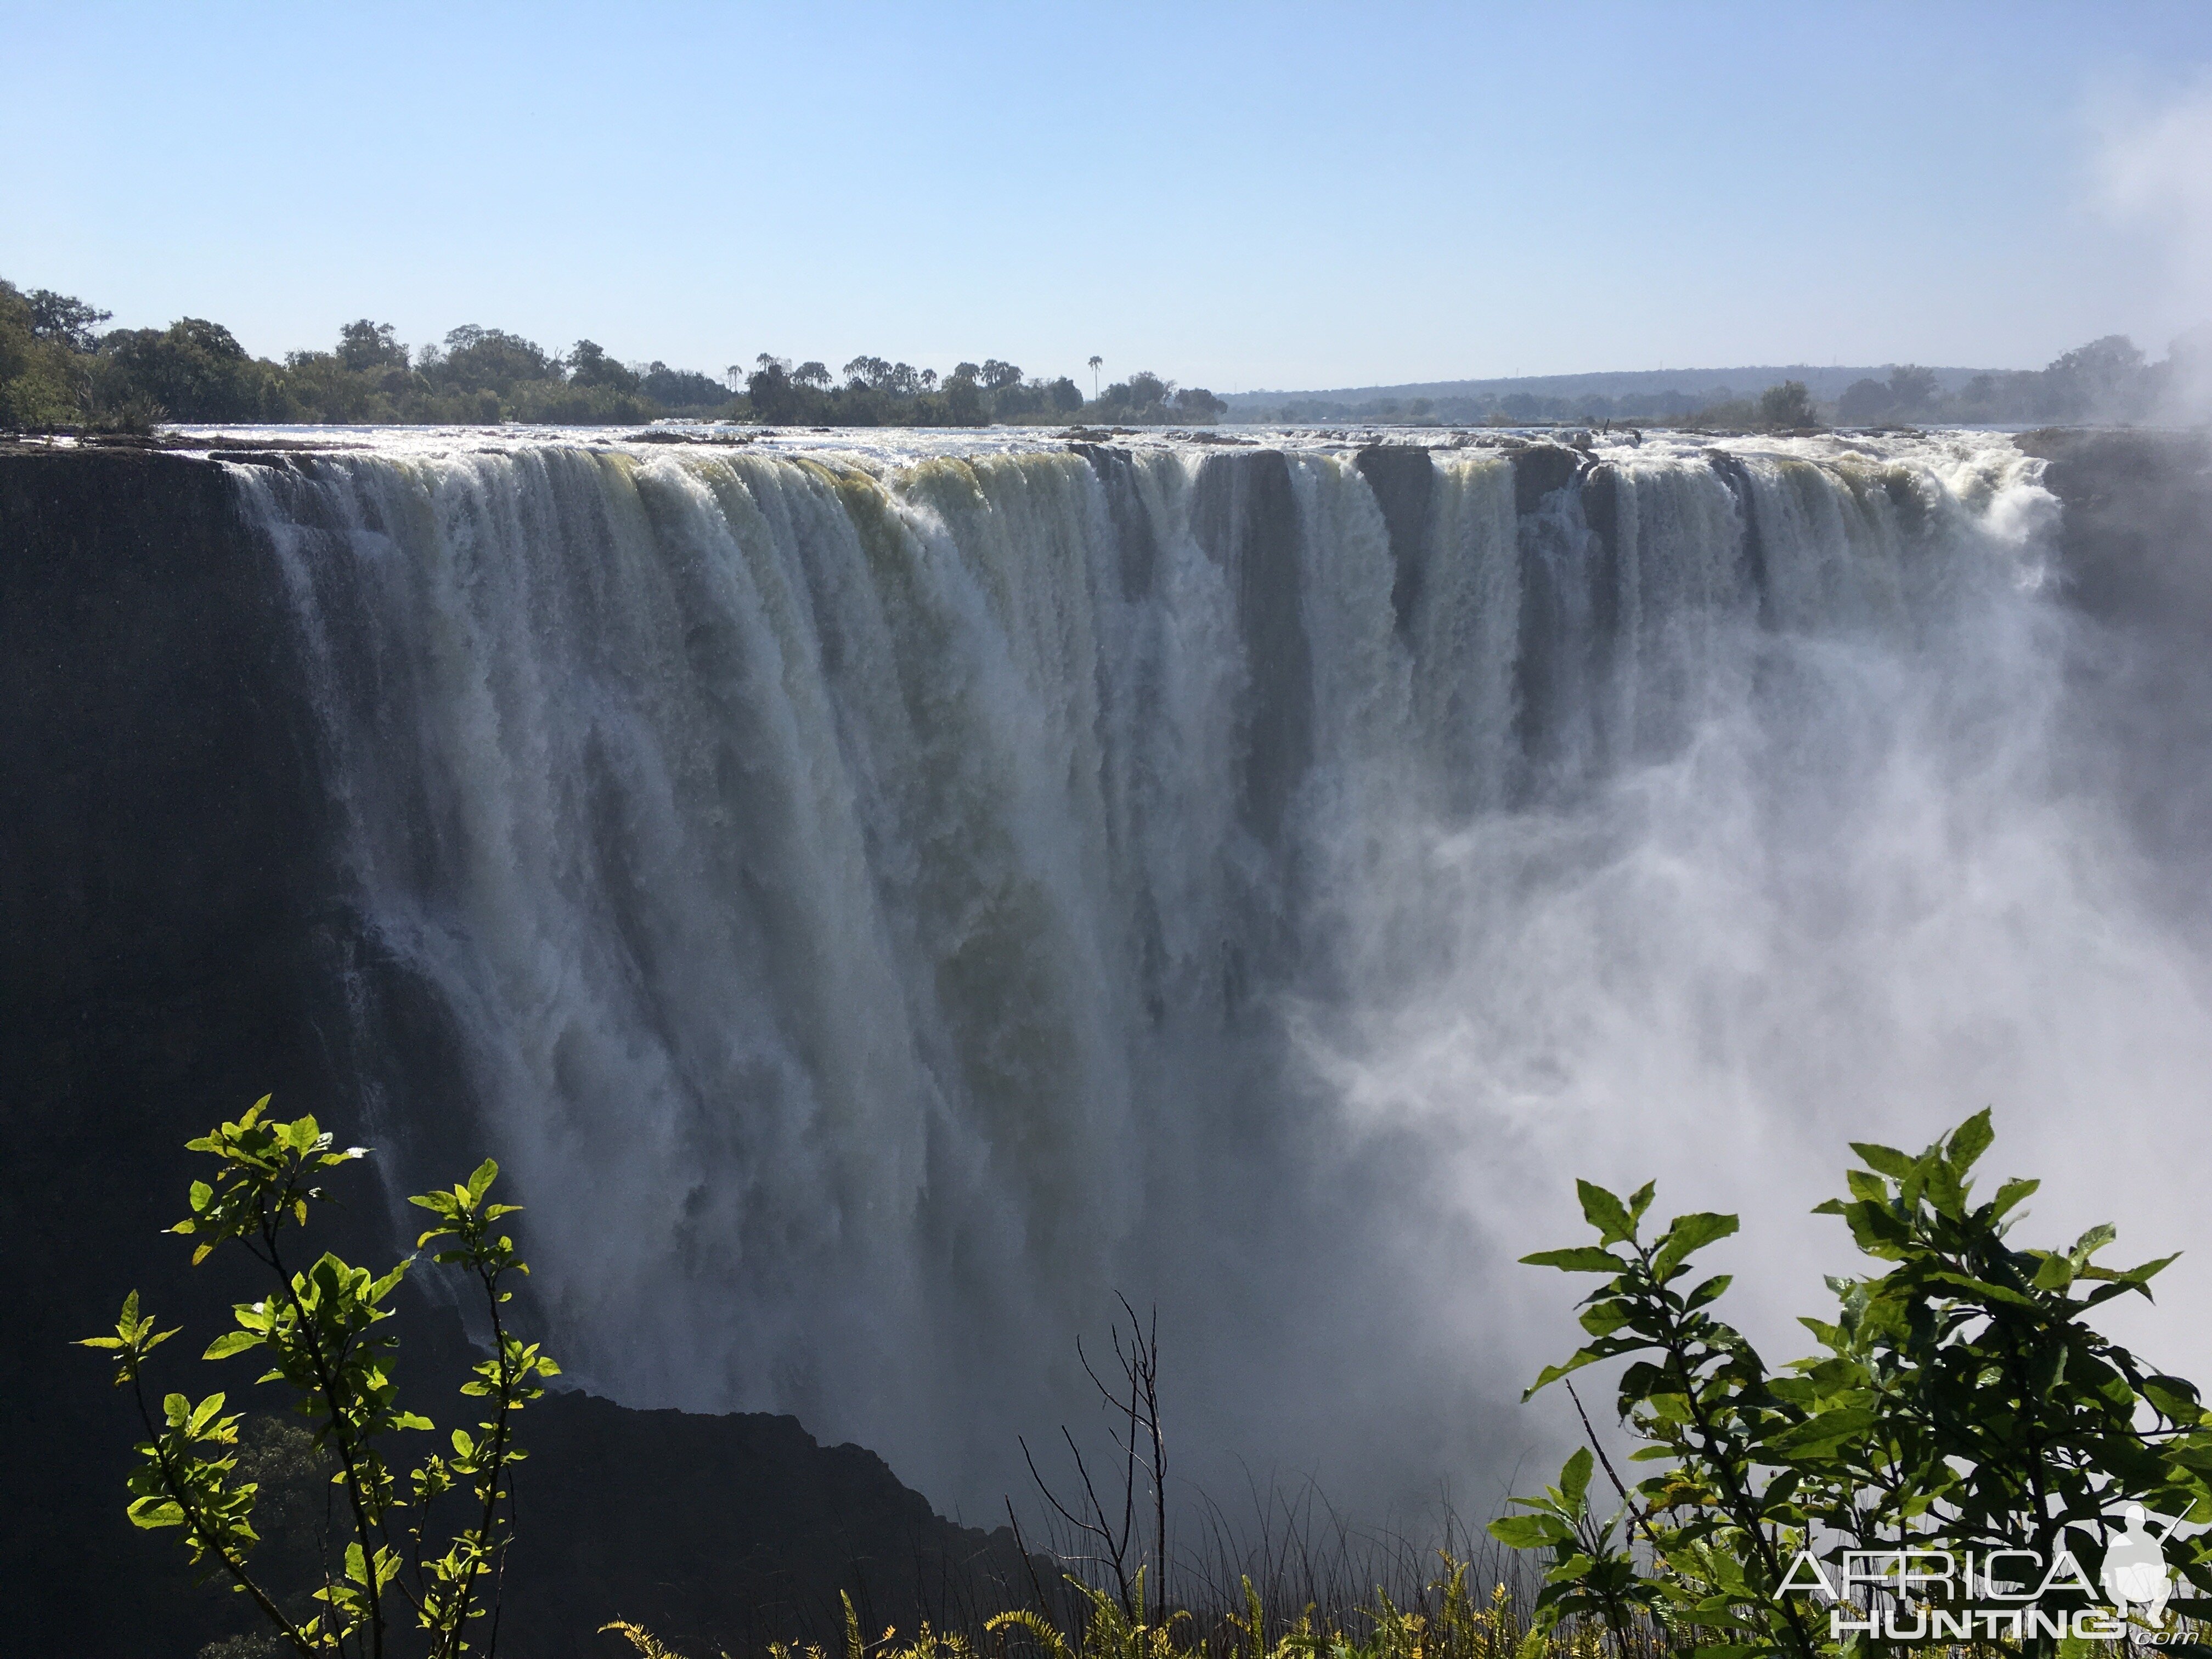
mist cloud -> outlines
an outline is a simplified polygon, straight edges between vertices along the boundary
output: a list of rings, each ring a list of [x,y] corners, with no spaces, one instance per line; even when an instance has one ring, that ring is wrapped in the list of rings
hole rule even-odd
[[[2156,97],[2138,94],[2108,96],[2093,120],[2097,137],[2093,171],[2098,204],[2109,218],[2145,237],[2163,265],[2162,312],[2181,325],[2172,344],[2175,369],[2166,410],[2170,418],[2203,419],[2212,413],[2212,76],[2200,76],[2179,91]]]

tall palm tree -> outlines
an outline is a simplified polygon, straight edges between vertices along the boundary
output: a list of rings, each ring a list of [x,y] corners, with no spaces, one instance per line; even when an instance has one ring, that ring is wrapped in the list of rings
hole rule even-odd
[[[1092,369],[1094,376],[1094,403],[1097,399],[1098,395],[1098,374],[1103,362],[1103,357],[1094,354],[1088,361],[1088,366]]]

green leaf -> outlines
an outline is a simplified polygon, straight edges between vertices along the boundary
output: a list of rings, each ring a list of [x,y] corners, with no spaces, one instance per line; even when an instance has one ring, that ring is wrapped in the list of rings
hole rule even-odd
[[[2194,1424],[2200,1422],[2203,1413],[2198,1393],[2194,1385],[2184,1379],[2160,1375],[2145,1378],[2140,1391],[2161,1414],[2177,1422]]]
[[[1562,1493],[1571,1508],[1579,1510],[1584,1502],[1594,1465],[1593,1455],[1589,1447],[1577,1449],[1562,1468],[1559,1484]]]
[[[1966,1186],[1954,1169],[1947,1162],[1934,1160],[1926,1165],[1926,1192],[1940,1214],[1954,1220],[1964,1218],[1966,1194]]]
[[[2075,1278],[2075,1265],[2064,1255],[2052,1253],[2044,1255],[2032,1281],[2034,1288],[2045,1291],[2063,1291],[2070,1286]]]
[[[1850,1148],[1868,1167],[1894,1180],[1903,1181],[1913,1172],[1917,1161],[1896,1149],[1878,1144],[1851,1142]]]
[[[2039,1180],[2011,1180],[2001,1185],[1993,1201],[1990,1218],[1994,1221],[2002,1218],[2021,1202],[2039,1188]]]
[[[263,1344],[265,1339],[258,1332],[242,1329],[224,1334],[210,1343],[202,1356],[204,1360],[222,1359]]]
[[[1595,1303],[1579,1315],[1579,1322],[1586,1333],[1595,1337],[1607,1336],[1627,1322],[1632,1316],[1628,1308],[1617,1299]]]
[[[1990,1109],[1985,1108],[1962,1123],[1950,1136],[1946,1161],[1954,1176],[1962,1180],[1994,1140]]]
[[[1519,1259],[1522,1264],[1553,1267],[1570,1272],[1596,1272],[1617,1274],[1624,1271],[1628,1264],[1602,1249],[1594,1246],[1582,1246],[1534,1253]]]
[[[467,1192],[472,1204],[480,1200],[499,1173],[499,1167],[495,1160],[487,1158],[470,1176],[467,1185]]]
[[[2119,1274],[2120,1282],[2129,1285],[2139,1287],[2147,1285],[2148,1281],[2179,1259],[2179,1251],[2145,1263]]]
[[[1684,1299],[1684,1311],[1693,1311],[1717,1299],[1732,1284],[1732,1275],[1722,1274],[1710,1277],[1692,1289]]]
[[[1492,1537],[1510,1547],[1525,1549],[1547,1546],[1562,1535],[1565,1530],[1557,1522],[1546,1516],[1504,1516],[1489,1522],[1486,1530]]]
[[[1631,1238],[1636,1229],[1622,1200],[1607,1190],[1586,1181],[1577,1179],[1577,1188],[1585,1219],[1601,1232],[1601,1244],[1607,1245]]]
[[[1524,1401],[1550,1383],[1605,1357],[1586,1347],[1579,1351],[1563,1365],[1547,1365],[1534,1382],[1525,1390],[1522,1397]]]
[[[1738,1216],[1713,1212],[1695,1212],[1674,1218],[1651,1264],[1655,1275],[1663,1279],[1671,1274],[1694,1251],[1738,1231],[1740,1224]]]
[[[1587,1553],[1577,1553],[1562,1560],[1546,1575],[1547,1583],[1559,1584],[1577,1582],[1587,1577],[1595,1565]]]
[[[2117,1229],[2110,1224],[2100,1224],[2084,1232],[2068,1253],[2077,1269],[2117,1237]]]
[[[1783,1459],[1836,1446],[1844,1440],[1864,1433],[1875,1425],[1878,1409],[1869,1403],[1839,1407],[1820,1413],[1764,1443],[1767,1454]]]
[[[1855,1243],[1865,1252],[1892,1260],[1911,1237],[1911,1229],[1893,1213],[1888,1205],[1858,1200],[1841,1210],[1852,1232]]]
[[[1916,1208],[1921,1202],[1930,1172],[1941,1166],[1940,1146],[1931,1146],[1914,1164],[1911,1172],[1900,1183],[1899,1197],[1905,1209],[1909,1212]]]
[[[1985,1300],[2000,1302],[2010,1306],[2033,1308],[2036,1304],[2032,1297],[2017,1291],[1965,1274],[1946,1271],[1939,1271],[1929,1275],[1931,1279],[1967,1289]]]
[[[127,1507],[126,1515],[133,1524],[142,1528],[151,1529],[183,1524],[185,1519],[184,1509],[170,1498],[149,1496],[137,1499]]]

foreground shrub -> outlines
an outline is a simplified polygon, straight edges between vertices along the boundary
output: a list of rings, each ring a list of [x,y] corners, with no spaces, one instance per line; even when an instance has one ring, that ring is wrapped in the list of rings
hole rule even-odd
[[[1847,1172],[1849,1196],[1819,1207],[1846,1221],[1857,1248],[1886,1268],[1829,1282],[1839,1304],[1829,1316],[1803,1319],[1825,1351],[1773,1371],[1747,1340],[1711,1311],[1730,1285],[1725,1274],[1690,1284],[1692,1254],[1738,1230],[1735,1216],[1691,1213],[1645,1237],[1650,1184],[1626,1200],[1585,1182],[1577,1185],[1596,1243],[1524,1257],[1528,1263],[1606,1277],[1580,1306],[1589,1344],[1540,1376],[1529,1394],[1594,1363],[1622,1360],[1616,1415],[1656,1471],[1630,1490],[1606,1463],[1620,1508],[1601,1522],[1590,1502],[1592,1450],[1577,1450],[1553,1488],[1490,1529],[1501,1542],[1549,1554],[1540,1621],[1594,1617],[1617,1629],[1648,1613],[1715,1656],[1812,1655],[1858,1644],[1869,1619],[1903,1613],[1908,1626],[1939,1607],[1954,1632],[1985,1612],[2008,1621],[2014,1646],[2055,1645],[2020,1624],[2021,1585],[2057,1616],[2094,1607],[2089,1585],[2101,1582],[2126,1616],[2130,1599],[2166,1606],[2104,1570],[2130,1504],[2180,1522],[2212,1521],[2212,1421],[2194,1384],[2157,1371],[2091,1327],[2087,1316],[2116,1296],[2142,1294],[2172,1256],[2118,1271],[2094,1262],[2115,1231],[2099,1225],[2064,1249],[2017,1247],[2008,1236],[2036,1181],[2008,1180],[1978,1205],[1969,1173],[1994,1139],[1986,1110],[1916,1157],[1879,1145],[1853,1145],[1864,1167]],[[1901,1571],[1907,1549],[1983,1561],[1982,1589],[1916,1581]],[[2212,1564],[2200,1542],[2173,1537],[2167,1563],[2196,1589],[2212,1590]],[[1851,1581],[1846,1553],[1872,1551],[1901,1568],[1887,1582]]]
[[[198,1239],[193,1265],[231,1244],[258,1262],[269,1285],[261,1298],[234,1307],[237,1328],[216,1338],[201,1357],[212,1362],[252,1352],[267,1368],[256,1382],[283,1383],[313,1429],[312,1451],[333,1465],[332,1483],[343,1488],[344,1523],[324,1555],[315,1614],[298,1618],[254,1570],[256,1480],[237,1479],[240,1415],[225,1413],[226,1394],[166,1394],[156,1411],[146,1389],[146,1361],[176,1330],[159,1331],[134,1291],[125,1301],[114,1333],[82,1342],[114,1355],[117,1386],[130,1388],[147,1434],[129,1483],[128,1517],[141,1528],[179,1528],[193,1565],[230,1579],[299,1655],[383,1656],[390,1628],[403,1619],[422,1633],[416,1646],[441,1659],[469,1652],[471,1623],[496,1601],[496,1567],[512,1536],[511,1468],[525,1455],[513,1440],[513,1418],[559,1370],[550,1358],[505,1328],[503,1280],[528,1268],[495,1224],[519,1207],[488,1201],[498,1166],[488,1159],[462,1184],[410,1199],[436,1218],[416,1247],[445,1241],[432,1258],[472,1278],[489,1312],[493,1351],[461,1389],[488,1413],[475,1433],[453,1429],[450,1455],[431,1454],[401,1480],[385,1455],[388,1437],[401,1431],[431,1431],[431,1420],[398,1404],[389,1301],[416,1258],[376,1276],[327,1252],[295,1270],[291,1233],[306,1227],[325,1172],[366,1156],[362,1147],[339,1150],[311,1115],[286,1122],[266,1117],[266,1096],[240,1117],[187,1144],[216,1160],[211,1179],[191,1183],[191,1214],[170,1231]],[[431,1515],[459,1506],[459,1527],[440,1534]]]

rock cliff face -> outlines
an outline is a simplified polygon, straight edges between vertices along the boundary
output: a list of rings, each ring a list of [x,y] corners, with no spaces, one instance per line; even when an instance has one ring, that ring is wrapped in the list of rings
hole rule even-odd
[[[2053,429],[2021,435],[2021,447],[2048,460],[2045,483],[2064,504],[2059,544],[2069,600],[2090,621],[2075,676],[2094,732],[2082,750],[2098,756],[2165,884],[2169,907],[2212,935],[2212,433]]]
[[[314,736],[280,580],[218,466],[184,456],[128,450],[0,452],[0,1247],[9,1265],[0,1374],[11,1431],[0,1443],[0,1560],[8,1563],[9,1650],[159,1659],[247,1627],[238,1597],[194,1589],[172,1535],[136,1533],[121,1513],[134,1431],[96,1357],[67,1344],[102,1327],[128,1289],[203,1342],[241,1284],[213,1265],[191,1273],[182,1241],[161,1237],[189,1178],[182,1142],[266,1091],[349,1133],[353,1102],[331,1000],[337,956],[359,949],[337,894]],[[512,1559],[503,1644],[536,1656],[610,1651],[596,1626],[624,1616],[707,1649],[831,1631],[845,1589],[880,1628],[988,1598],[988,1584],[1020,1567],[1011,1539],[952,1527],[860,1448],[821,1448],[792,1419],[635,1411],[571,1394],[531,1409],[522,1492],[530,1523]],[[331,1247],[376,1260],[397,1253],[387,1211],[367,1194],[324,1235]],[[431,1384],[456,1358],[431,1340],[413,1380]],[[444,1427],[452,1396],[409,1389]],[[210,1387],[179,1363],[172,1386]]]
[[[2163,629],[2212,630],[2212,434],[2059,429],[2024,434],[2020,447],[2047,461],[2045,483],[2065,505],[2060,543],[2077,604],[2099,618]]]
[[[317,813],[276,590],[242,532],[229,488],[216,467],[166,455],[126,453],[12,454],[0,459],[0,1133],[9,1170],[0,1187],[0,1232],[11,1267],[0,1388],[17,1420],[0,1454],[9,1503],[0,1517],[0,1540],[27,1651],[76,1642],[94,1653],[125,1652],[166,1631],[187,1583],[173,1547],[130,1529],[114,1498],[129,1458],[128,1410],[68,1340],[91,1333],[134,1284],[165,1314],[210,1315],[211,1285],[190,1279],[154,1233],[174,1206],[191,1125],[273,1087],[306,1099],[317,1083],[302,920],[316,883]]]
[[[538,1659],[607,1659],[611,1638],[592,1633],[617,1615],[645,1625],[683,1652],[741,1655],[804,1632],[833,1650],[842,1637],[841,1592],[848,1593],[870,1636],[893,1624],[909,1634],[924,1618],[940,1626],[1030,1600],[1030,1580],[1006,1527],[989,1534],[944,1522],[874,1454],[857,1446],[822,1447],[787,1415],[712,1416],[629,1409],[585,1395],[566,1395],[531,1407],[526,1534],[512,1553],[508,1615],[514,1653]],[[1040,1579],[1056,1583],[1057,1569],[1039,1565]]]

